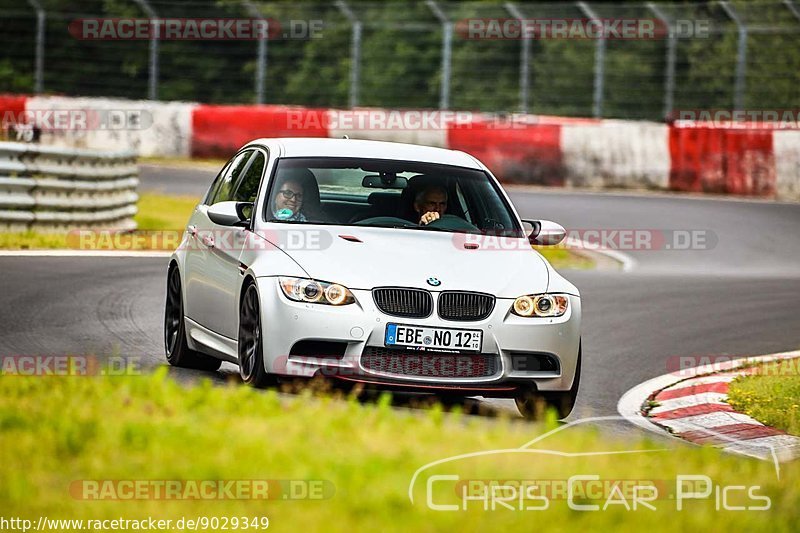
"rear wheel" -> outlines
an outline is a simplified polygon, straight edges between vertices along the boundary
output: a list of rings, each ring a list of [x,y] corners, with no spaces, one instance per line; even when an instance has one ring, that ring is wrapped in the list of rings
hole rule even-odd
[[[257,388],[262,388],[274,384],[272,376],[266,372],[263,359],[263,350],[260,305],[259,295],[254,284],[250,284],[245,291],[240,307],[238,346],[239,369],[242,380],[246,383]]]
[[[536,420],[540,418],[547,409],[552,408],[556,410],[560,419],[566,418],[572,411],[576,401],[580,384],[582,351],[580,344],[579,349],[575,375],[572,386],[568,391],[546,392],[541,392],[526,390],[515,397],[516,404],[520,413],[527,419],[532,420]]]
[[[221,364],[221,360],[209,356],[190,349],[187,344],[182,303],[182,289],[179,269],[175,267],[169,270],[167,285],[167,295],[165,309],[165,317],[164,330],[166,357],[168,362],[173,366],[205,370],[218,370]]]

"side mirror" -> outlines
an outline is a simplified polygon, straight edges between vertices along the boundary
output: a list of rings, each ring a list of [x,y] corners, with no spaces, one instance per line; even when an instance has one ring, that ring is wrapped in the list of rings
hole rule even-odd
[[[253,206],[253,202],[242,202],[226,201],[217,203],[209,207],[207,211],[210,220],[217,224],[225,226],[245,226],[249,224],[250,217],[252,214]]]
[[[531,243],[535,245],[550,246],[559,244],[566,238],[566,231],[564,227],[554,222],[545,220],[523,220],[523,226]]]

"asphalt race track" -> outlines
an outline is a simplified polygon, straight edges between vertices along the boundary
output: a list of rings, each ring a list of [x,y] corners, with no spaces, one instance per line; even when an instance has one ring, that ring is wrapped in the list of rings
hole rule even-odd
[[[575,230],[658,230],[652,240],[662,249],[629,251],[636,264],[631,271],[578,271],[565,273],[581,290],[583,302],[583,376],[577,411],[580,416],[615,415],[618,398],[633,385],[672,370],[668,366],[675,356],[754,355],[800,348],[800,314],[796,313],[800,289],[800,205],[755,201],[692,198],[681,196],[547,191],[511,188],[511,197],[523,217],[549,219]],[[0,257],[0,325],[0,355],[95,354],[140,357],[144,366],[164,365],[162,328],[166,265],[165,258]],[[199,196],[206,190],[214,172],[142,166],[140,189]],[[672,244],[673,230],[702,232],[711,249],[685,250],[663,249],[664,244]],[[172,368],[171,374],[189,380],[204,373]],[[491,401],[498,408],[513,409],[513,401]],[[235,368],[227,363],[216,377],[221,380]],[[668,241],[660,241],[665,229]]]

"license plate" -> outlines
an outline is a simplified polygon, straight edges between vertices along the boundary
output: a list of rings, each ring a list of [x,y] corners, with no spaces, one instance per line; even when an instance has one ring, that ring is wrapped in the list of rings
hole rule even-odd
[[[482,344],[482,331],[448,328],[414,326],[390,323],[386,326],[385,339],[385,346],[390,347],[400,347],[433,350],[444,350],[464,352],[480,352]]]

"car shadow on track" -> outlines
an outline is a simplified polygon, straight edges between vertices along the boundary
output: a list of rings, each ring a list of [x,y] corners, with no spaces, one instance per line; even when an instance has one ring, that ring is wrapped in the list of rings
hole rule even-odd
[[[440,406],[444,412],[459,410],[465,414],[493,418],[504,414],[508,416],[508,412],[496,406],[474,398],[467,398],[451,395],[439,395],[422,393],[390,392],[390,405],[396,408],[418,410],[430,410]],[[356,386],[346,386],[321,378],[299,379],[279,383],[270,389],[288,397],[297,397],[306,393],[337,397],[344,401],[353,395],[361,404],[376,404],[387,391]],[[204,378],[216,385],[226,385],[245,386],[234,366],[225,364],[219,371],[212,372],[173,367],[166,365],[168,376],[183,384],[195,384]]]

